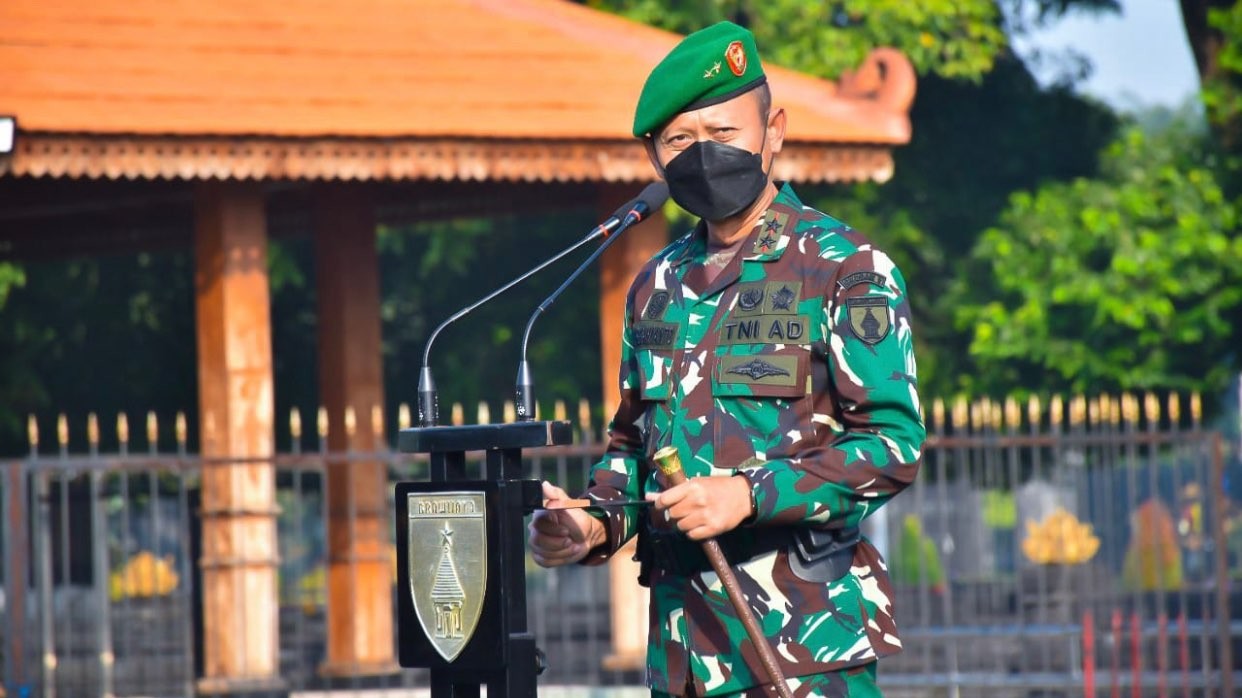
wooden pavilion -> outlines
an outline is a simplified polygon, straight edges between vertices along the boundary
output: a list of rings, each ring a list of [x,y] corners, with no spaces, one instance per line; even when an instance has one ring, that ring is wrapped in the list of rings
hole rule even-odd
[[[194,248],[201,444],[203,456],[250,460],[205,472],[202,491],[205,668],[198,687],[202,693],[239,693],[279,684],[275,611],[275,513],[273,475],[273,379],[266,252],[272,211],[297,211],[311,218],[316,250],[321,393],[332,421],[330,449],[366,452],[378,448],[369,405],[383,404],[375,230],[387,210],[418,218],[552,208],[589,199],[605,214],[654,176],[641,147],[628,135],[633,105],[646,74],[680,37],[560,0],[315,0],[293,4],[257,0],[173,4],[156,0],[8,0],[0,5],[0,114],[17,118],[14,150],[0,156],[0,261],[63,257],[177,246]],[[909,141],[914,74],[904,56],[882,49],[837,84],[770,67],[774,99],[789,112],[790,137],[777,165],[778,177],[796,182],[886,180],[893,172],[891,149]],[[389,671],[393,665],[385,473],[381,465],[329,465],[329,643],[324,673],[353,675]],[[605,403],[611,405],[624,293],[637,267],[667,242],[667,225],[658,216],[622,239],[602,260],[600,310]],[[633,659],[641,650],[641,614],[614,613],[617,657]],[[358,423],[349,433],[341,426],[351,405]]]

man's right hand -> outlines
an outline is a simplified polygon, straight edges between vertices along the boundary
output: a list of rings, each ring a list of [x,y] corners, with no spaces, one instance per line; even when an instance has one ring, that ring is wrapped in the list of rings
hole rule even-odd
[[[576,563],[585,557],[589,551],[605,542],[605,529],[602,523],[581,509],[543,510],[534,512],[529,528],[529,540],[532,556],[535,562],[544,567],[552,567]],[[544,499],[553,501],[571,499],[564,490],[545,481],[542,485]]]

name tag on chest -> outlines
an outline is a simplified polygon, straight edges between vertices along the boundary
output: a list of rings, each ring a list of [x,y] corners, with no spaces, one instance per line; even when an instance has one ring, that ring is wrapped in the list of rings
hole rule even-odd
[[[679,326],[675,323],[652,321],[642,321],[634,324],[631,329],[631,341],[634,349],[670,349],[674,348],[678,333]]]

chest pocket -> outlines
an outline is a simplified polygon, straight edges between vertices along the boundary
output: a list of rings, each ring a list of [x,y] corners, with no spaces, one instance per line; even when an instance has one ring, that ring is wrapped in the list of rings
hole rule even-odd
[[[672,398],[673,384],[672,370],[673,362],[672,351],[648,350],[638,350],[636,354],[640,384],[639,386],[641,398],[648,401],[666,401]]]
[[[777,348],[771,345],[736,345],[717,349],[712,373],[712,392],[717,408],[714,430],[718,449],[727,450],[725,446],[746,438],[754,450],[741,454],[742,460],[763,452],[770,458],[791,456],[801,446],[808,446],[813,430],[809,390],[811,354],[807,347],[787,345]]]

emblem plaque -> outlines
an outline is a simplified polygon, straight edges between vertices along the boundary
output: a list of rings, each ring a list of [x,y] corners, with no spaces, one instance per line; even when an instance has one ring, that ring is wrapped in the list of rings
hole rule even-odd
[[[486,498],[484,492],[422,492],[408,494],[408,556],[409,587],[417,617],[426,637],[438,653],[447,661],[452,662],[468,644],[479,622],[487,583],[487,534]]]

